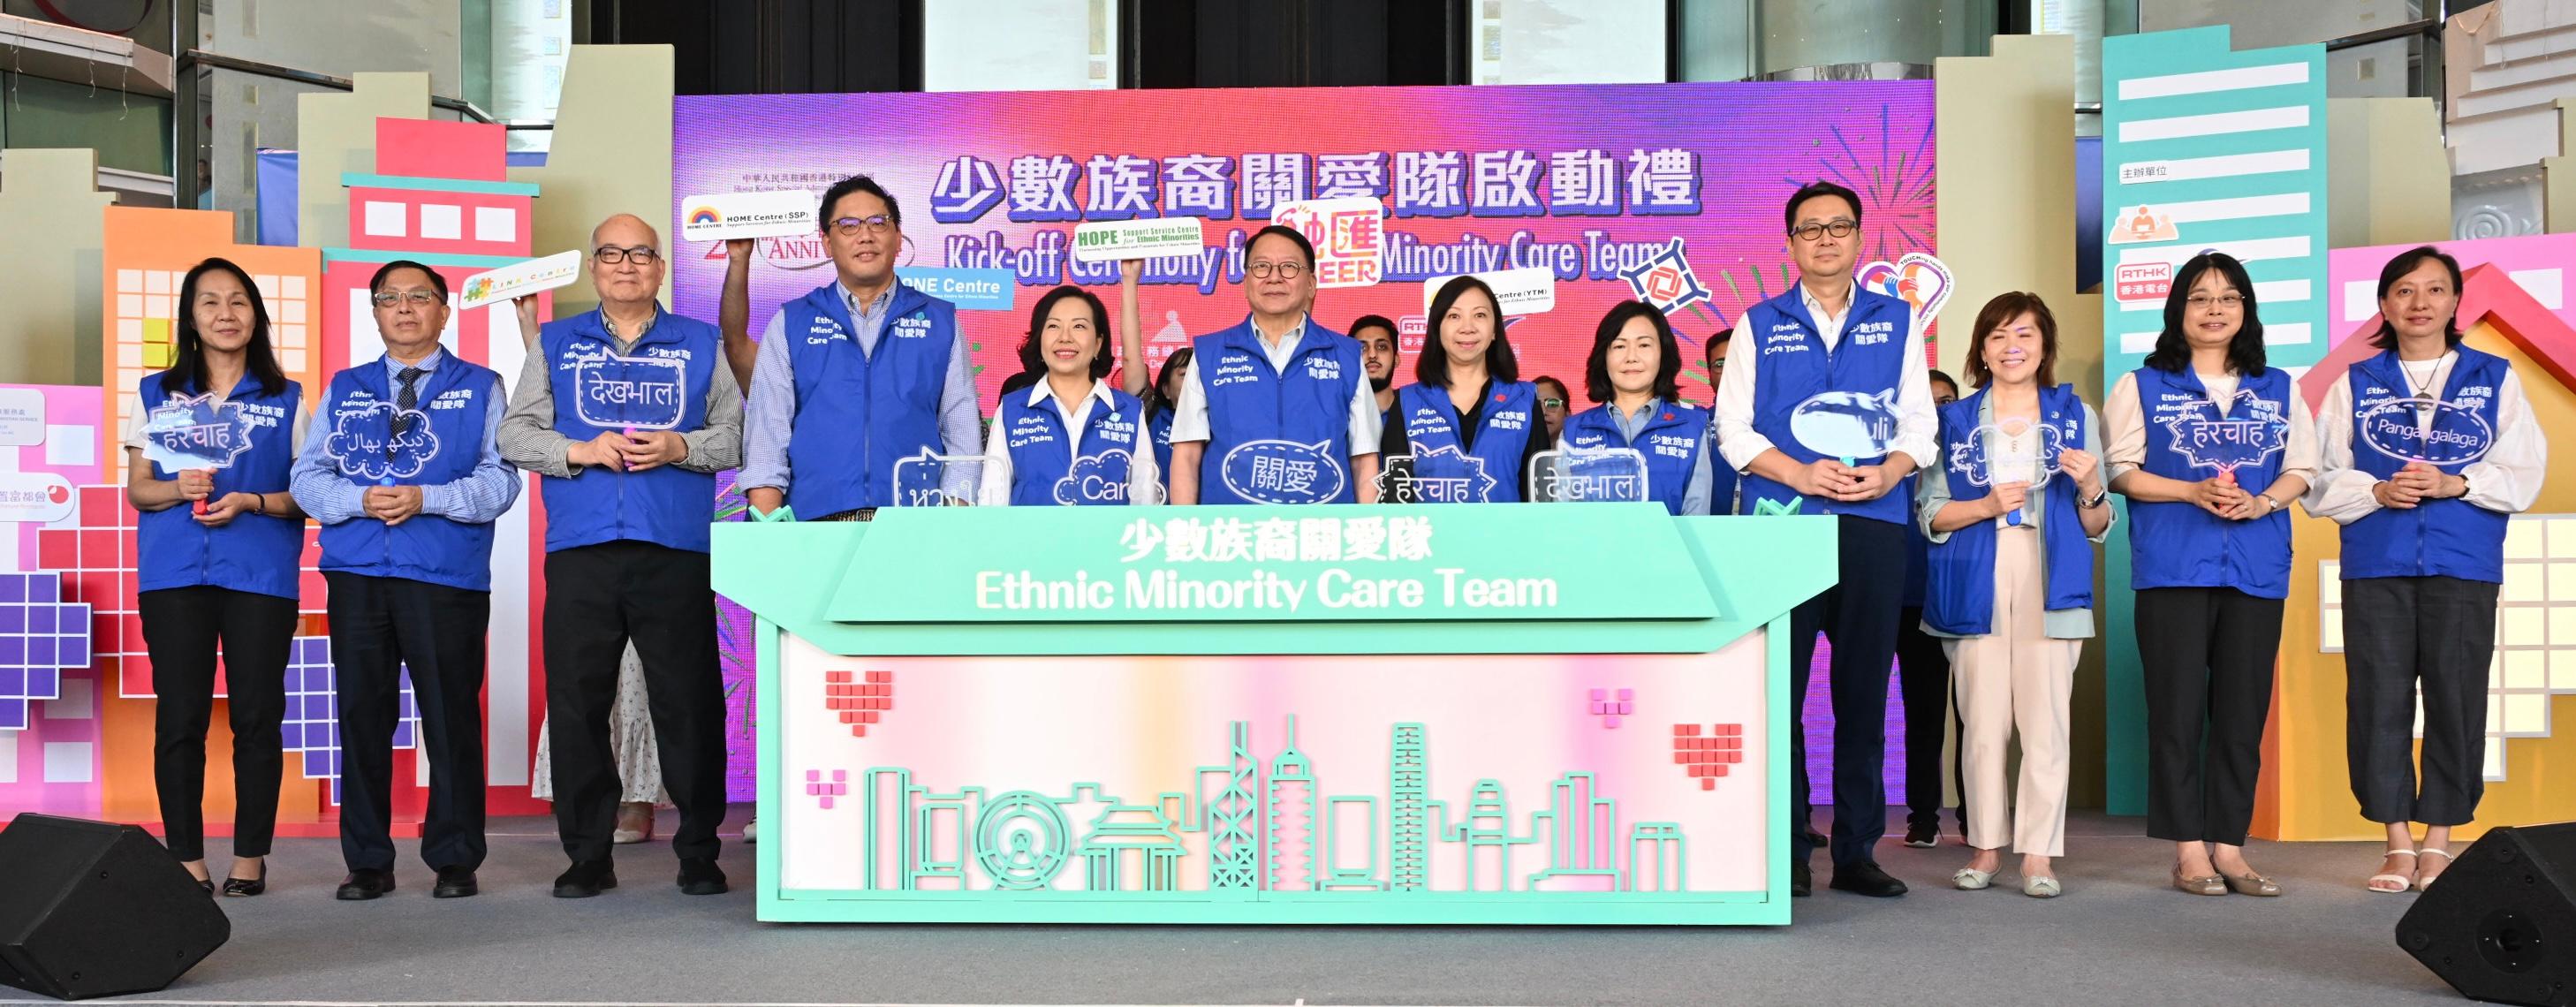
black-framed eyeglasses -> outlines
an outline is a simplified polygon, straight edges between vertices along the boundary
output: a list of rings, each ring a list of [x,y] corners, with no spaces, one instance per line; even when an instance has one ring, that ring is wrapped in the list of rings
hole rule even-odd
[[[623,264],[631,260],[638,265],[650,265],[660,258],[660,253],[653,248],[641,246],[624,248],[613,246],[602,246],[594,251],[594,257],[599,263],[611,265]]]
[[[432,288],[418,288],[405,291],[381,291],[371,295],[371,301],[377,308],[389,308],[406,301],[418,309],[444,302],[444,297]]]
[[[1838,218],[1824,223],[1812,223],[1803,224],[1791,229],[1789,233],[1799,240],[1810,242],[1820,240],[1822,236],[1829,233],[1836,238],[1845,238],[1854,234],[1859,226],[1857,222],[1846,218]]]
[[[893,220],[888,214],[877,214],[864,217],[845,217],[836,219],[831,222],[831,228],[838,235],[844,237],[855,237],[863,231],[870,233],[884,233],[893,227]]]
[[[1293,280],[1305,273],[1307,268],[1303,263],[1261,261],[1248,264],[1246,268],[1247,274],[1258,279],[1267,279],[1275,274],[1282,280]]]

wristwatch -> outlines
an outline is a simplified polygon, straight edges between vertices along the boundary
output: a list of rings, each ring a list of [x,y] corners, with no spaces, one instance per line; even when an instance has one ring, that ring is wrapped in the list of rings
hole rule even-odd
[[[2106,487],[2089,498],[2080,500],[2079,507],[2086,509],[2092,509],[2102,507],[2107,501],[2108,491]]]

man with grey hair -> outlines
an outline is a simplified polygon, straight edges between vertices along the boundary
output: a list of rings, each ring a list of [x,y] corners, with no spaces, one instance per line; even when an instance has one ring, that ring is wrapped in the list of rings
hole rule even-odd
[[[666,267],[656,231],[636,215],[618,214],[594,229],[589,273],[600,301],[598,309],[545,324],[528,356],[500,433],[501,454],[512,464],[539,475],[548,517],[544,643],[557,826],[572,866],[555,881],[555,897],[588,897],[617,885],[610,853],[620,793],[609,732],[622,655],[631,639],[640,654],[664,783],[681,818],[671,846],[680,863],[678,885],[688,895],[726,892],[716,831],[725,813],[725,718],[708,562],[716,472],[739,465],[743,409],[739,386],[727,375],[717,327],[663,311],[656,299]],[[522,326],[533,322],[534,303],[520,300]]]

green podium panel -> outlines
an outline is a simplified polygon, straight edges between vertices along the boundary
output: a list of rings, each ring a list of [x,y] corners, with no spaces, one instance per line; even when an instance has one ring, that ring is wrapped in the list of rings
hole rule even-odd
[[[719,524],[714,549],[716,589],[759,615],[760,919],[789,922],[1784,924],[1790,921],[1784,821],[1790,777],[1787,612],[1833,582],[1834,522],[1824,517],[1673,518],[1652,503],[1460,506],[971,508],[887,509],[873,523]]]

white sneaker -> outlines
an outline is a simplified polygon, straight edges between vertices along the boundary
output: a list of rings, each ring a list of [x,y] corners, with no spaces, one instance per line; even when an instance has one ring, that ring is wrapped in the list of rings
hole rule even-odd
[[[744,823],[741,835],[741,841],[747,844],[756,843],[756,818]]]

